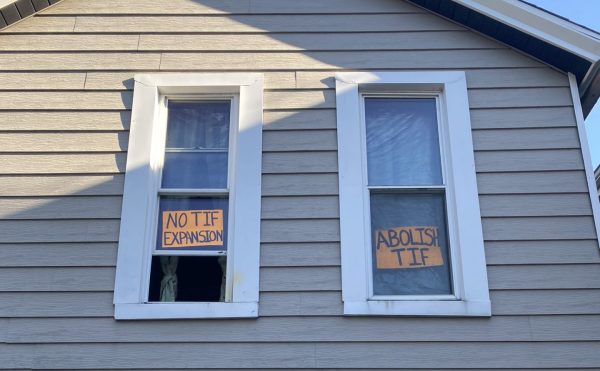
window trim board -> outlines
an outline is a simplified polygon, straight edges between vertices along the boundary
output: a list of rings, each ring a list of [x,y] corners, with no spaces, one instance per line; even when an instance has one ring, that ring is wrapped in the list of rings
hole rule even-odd
[[[263,75],[259,73],[190,73],[162,74],[136,74],[125,181],[114,295],[115,319],[256,317],[259,292],[260,222],[263,91]],[[149,227],[155,222],[156,197],[159,184],[161,163],[157,159],[159,146],[156,142],[162,139],[159,122],[163,119],[161,106],[164,95],[207,94],[217,94],[235,93],[239,95],[239,112],[236,147],[229,153],[234,159],[235,174],[231,180],[230,196],[234,201],[233,218],[245,223],[235,223],[228,235],[244,243],[244,249],[236,249],[235,254],[229,257],[233,262],[228,264],[232,271],[231,281],[234,285],[232,302],[198,303],[145,303],[144,288],[147,283],[147,260],[151,254],[154,235]],[[236,187],[235,183],[243,183],[244,187]],[[147,147],[151,142],[152,150]]]
[[[491,315],[477,187],[465,73],[461,71],[413,71],[407,72],[346,72],[336,73],[336,87],[338,134],[338,161],[340,201],[340,222],[342,273],[342,295],[345,315],[438,315],[461,316],[487,316]],[[453,250],[453,269],[460,270],[452,277],[461,280],[454,285],[460,300],[398,300],[369,300],[370,267],[365,263],[371,260],[364,241],[371,241],[363,216],[368,212],[364,180],[366,168],[361,127],[361,95],[363,91],[373,92],[415,93],[425,91],[439,91],[446,128],[441,128],[448,146],[443,156],[448,156],[446,182],[455,206],[452,215],[447,216],[449,228],[453,228],[459,242],[459,247]]]

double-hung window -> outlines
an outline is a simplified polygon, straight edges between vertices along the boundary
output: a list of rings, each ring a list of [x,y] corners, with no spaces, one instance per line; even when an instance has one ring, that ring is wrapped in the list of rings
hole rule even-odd
[[[465,76],[463,72],[384,72],[380,73],[340,73],[336,75],[338,127],[342,274],[344,313],[350,315],[467,315],[486,316],[490,314],[490,307],[473,154]]]
[[[118,255],[114,302],[116,319],[257,317],[260,223],[260,186],[262,118],[262,74],[149,74],[136,76]]]

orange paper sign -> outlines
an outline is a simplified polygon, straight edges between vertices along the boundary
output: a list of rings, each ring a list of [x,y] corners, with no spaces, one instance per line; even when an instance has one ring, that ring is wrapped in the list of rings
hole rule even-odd
[[[444,264],[439,243],[437,226],[410,226],[376,230],[375,232],[376,254],[376,267],[379,269],[391,269],[422,268],[426,267],[439,266]]]
[[[223,210],[218,209],[216,210],[193,210],[163,211],[162,216],[162,248],[180,248],[206,246],[224,246],[223,234]]]

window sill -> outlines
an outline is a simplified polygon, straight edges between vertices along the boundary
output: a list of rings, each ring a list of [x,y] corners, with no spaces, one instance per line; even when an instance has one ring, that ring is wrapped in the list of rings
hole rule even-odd
[[[213,303],[157,303],[135,304],[115,304],[115,320],[122,320],[180,319],[243,318],[254,318],[258,317],[258,302],[230,303],[215,302]]]
[[[349,316],[452,316],[475,317],[491,317],[491,305],[490,301],[460,301],[438,300],[406,301],[394,300],[378,300],[376,301],[360,301],[344,302],[344,315]]]

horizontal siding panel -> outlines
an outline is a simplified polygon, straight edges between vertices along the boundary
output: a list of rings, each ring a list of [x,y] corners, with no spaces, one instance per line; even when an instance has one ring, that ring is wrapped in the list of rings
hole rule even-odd
[[[0,170],[2,174],[87,174],[94,173],[98,174],[103,173],[121,173],[125,171],[125,166],[126,156],[122,153],[115,154],[51,154],[23,155],[0,155]]]
[[[134,76],[135,72],[89,72],[86,74],[85,89],[96,90],[133,90],[134,86]]]
[[[312,242],[339,242],[339,221],[336,219],[324,219],[320,220],[263,220],[261,223],[261,242],[266,243],[276,243],[299,242],[311,243]]]
[[[565,194],[561,195],[557,194],[543,195],[483,195],[479,198],[482,217],[524,216],[581,216],[592,215],[591,204],[589,194],[582,193],[580,194]]]
[[[285,131],[267,131],[263,133],[263,152],[278,151],[337,151],[337,135],[336,130],[287,130]]]
[[[515,173],[483,173],[477,174],[478,189],[480,194],[493,194],[546,193],[583,193],[588,192],[587,180],[584,171],[541,172],[523,173],[519,172]]]
[[[337,196],[313,196],[309,197],[288,196],[284,197],[262,197],[261,217],[264,219],[318,219],[339,218],[339,200]]]
[[[487,269],[490,289],[596,289],[600,288],[600,265],[596,264],[578,265],[534,265],[526,266],[522,265],[504,266],[488,266]]]
[[[131,109],[132,101],[132,92],[62,92],[58,93],[54,92],[0,92],[0,110],[88,110],[118,110]]]
[[[0,317],[24,318],[29,317],[113,317],[113,292],[0,292]],[[490,291],[493,316],[506,315],[557,315],[580,314],[600,314],[600,290],[590,289],[568,289],[564,290],[545,289],[541,290],[494,290]],[[284,316],[342,316],[342,303],[341,292],[329,291],[327,292],[264,292],[260,294],[260,306],[259,311],[261,317]]]
[[[55,15],[82,14],[177,14],[224,14],[247,13],[315,13],[396,12],[422,12],[422,10],[408,3],[389,0],[379,0],[371,1],[368,7],[359,0],[331,0],[325,3],[317,0],[306,0],[301,4],[288,0],[206,0],[201,2],[182,0],[172,0],[167,8],[161,0],[134,0],[124,3],[118,0],[88,0],[85,7],[69,3],[62,3],[44,12],[44,14]]]
[[[333,151],[322,152],[281,152],[263,153],[262,170],[263,174],[287,174],[310,173],[330,173],[337,172],[337,153]],[[1,155],[0,162],[1,164]]]
[[[335,92],[330,90],[320,91],[298,91],[290,90],[288,91],[268,91],[264,93],[264,109],[300,109],[331,108],[335,108]]]
[[[57,152],[113,152],[126,151],[128,146],[129,134],[125,132],[113,133],[63,133],[0,133],[0,151],[6,153]]]
[[[337,291],[341,290],[341,271],[339,267],[284,267],[280,268],[272,267],[261,268],[260,275],[260,291],[266,292],[311,291]]]
[[[538,62],[514,52],[505,50],[462,50],[460,51],[381,51],[376,53],[370,52],[317,52],[247,53],[163,53],[160,70],[167,70],[210,69],[219,70],[247,70],[249,65],[258,70],[283,70],[345,68],[416,68],[423,69],[436,68],[517,67],[534,67],[539,66]]]
[[[595,240],[560,240],[556,241],[489,241],[485,243],[486,260],[488,264],[492,265],[501,264],[509,264],[513,265],[522,264],[539,264],[600,263],[600,256],[598,253],[598,242]]]
[[[340,291],[314,292],[260,292],[260,302],[259,313],[260,316],[341,316],[343,312],[342,296]]]
[[[223,29],[230,33],[243,33],[336,32],[370,32],[427,31],[454,31],[465,30],[459,26],[427,14],[381,14],[371,15],[367,14],[299,15],[291,15],[276,14],[272,15],[240,15],[224,17],[218,16],[196,16],[192,17],[160,16],[143,16],[121,17],[102,16],[98,17],[90,16],[79,16],[73,32],[150,33],[168,32],[183,33],[223,33]]]
[[[325,266],[340,265],[340,243],[289,243],[285,244],[269,243],[261,245],[261,267],[268,267],[303,266]]]
[[[466,70],[467,83],[469,88],[521,88],[544,87],[568,87],[568,81],[566,76],[547,67],[541,68],[521,68],[499,69],[485,69],[481,70],[473,69]],[[334,73],[330,71],[317,72],[313,71],[297,71],[297,88],[335,88],[335,82]],[[446,31],[442,34],[454,38],[454,34],[459,36],[460,32],[452,32]],[[419,34],[411,33],[409,37],[417,37],[426,33],[420,32]],[[418,42],[431,42],[432,39],[428,38]],[[436,41],[441,40],[444,42],[445,38],[435,38]],[[416,46],[417,49],[421,49],[421,46]]]
[[[139,50],[156,51],[220,51],[227,50],[248,51],[269,50],[287,51],[304,50],[314,51],[323,50],[420,50],[443,49],[499,49],[505,47],[467,31],[444,31],[442,32],[405,32],[383,33],[341,33],[329,34],[325,33],[248,35],[141,35],[140,40]]]
[[[29,317],[112,317],[114,313],[113,303],[113,292],[0,292],[0,317],[24,318]]]
[[[491,291],[492,315],[541,315],[586,314],[595,314],[600,313],[600,290],[587,289],[585,290],[577,290],[573,289],[563,290],[546,289],[542,290],[507,290]]]
[[[0,55],[0,71],[6,71],[41,70],[45,71],[52,69],[57,71],[64,70],[136,70],[157,70],[160,64],[161,54],[157,53],[43,53],[13,53]]]
[[[466,70],[469,88],[513,88],[552,87],[569,86],[565,76],[544,66],[543,68],[476,69]],[[335,88],[335,71],[301,71],[291,72],[265,72],[265,89],[318,89]],[[128,90],[133,89],[133,78],[134,72],[88,72],[85,84],[85,89],[106,90]],[[568,118],[573,117],[572,109],[549,107],[549,111],[565,111]],[[206,46],[193,44],[198,48],[212,48],[227,47],[231,45],[213,44]],[[232,37],[236,40],[247,37],[267,37],[258,35],[236,35]],[[537,109],[520,108],[515,110],[521,110],[527,114],[530,110],[534,116]],[[190,37],[223,37],[223,35],[195,35]],[[442,33],[431,33],[440,35],[451,34],[462,34],[463,32],[450,32],[446,31]],[[322,38],[328,40],[337,34],[323,34]],[[417,37],[423,33],[408,33],[413,38]],[[173,35],[178,41],[187,35]],[[244,43],[239,50],[249,50],[242,48],[248,45]],[[351,38],[356,37],[356,34],[347,34]],[[142,35],[142,38],[148,38],[152,35]],[[416,47],[423,48],[420,42]]]
[[[40,243],[63,242],[118,242],[119,220],[105,220],[99,219],[97,220],[38,220],[16,221],[0,221],[0,243]]]
[[[305,109],[307,110],[295,111],[266,111],[264,114],[264,131],[279,130],[303,130],[326,129],[336,129],[336,113],[335,109],[321,109],[317,110],[313,109]]]
[[[596,264],[578,265],[566,265],[521,265],[499,266],[488,266],[487,270],[490,289],[600,289],[600,266]],[[260,291],[286,292],[293,291],[341,291],[340,267],[270,267],[261,269]]]
[[[64,267],[103,266],[114,267],[116,263],[117,243],[59,243],[55,244],[47,243],[39,243],[37,244],[6,244],[0,245],[0,267]]]
[[[97,196],[122,195],[123,191],[124,175],[90,176],[77,175],[75,176],[0,176],[0,196],[67,196],[76,195],[81,196],[92,195]]]
[[[161,1],[155,0],[141,1],[135,0],[124,3],[120,1],[110,0],[106,1],[88,0],[83,7],[78,4],[66,3],[62,2],[52,8],[45,11],[44,14],[49,15],[93,14],[138,14],[142,11],[148,14],[156,13],[161,14],[167,13],[184,14],[188,13],[193,14],[197,13],[216,14],[223,14],[235,12],[246,13],[250,11],[250,0],[235,1],[231,0],[217,1],[213,0],[205,1],[201,3],[182,0],[173,0],[167,8]]]
[[[551,240],[556,239],[563,240],[574,239],[572,240],[591,239],[596,238],[594,222],[593,217],[577,216],[571,217],[524,217],[502,218],[485,218],[482,220],[484,240],[493,241],[501,240],[505,241],[524,240]]]
[[[473,368],[509,368],[513,367],[546,369],[553,368],[596,367],[600,362],[597,342],[584,342],[524,343],[480,342],[448,343],[384,343],[319,343],[293,344],[280,342],[260,344],[251,343],[214,344],[190,343],[116,344],[8,344],[0,345],[0,356],[4,361],[3,366],[13,368],[43,368],[49,366],[65,369],[134,368],[138,369],[175,368],[267,368],[385,368],[402,360],[402,366],[409,369],[446,367],[451,368],[460,368],[467,364]],[[202,357],[189,357],[194,354],[202,354]]]
[[[484,130],[478,130],[472,131],[474,150],[505,150],[528,149],[565,149],[580,148],[578,132],[575,128],[544,128],[542,129],[506,129]]]
[[[74,90],[83,88],[86,77],[85,73],[0,73],[0,90],[57,90],[59,89]],[[3,41],[7,36],[0,36]]]
[[[0,268],[0,291],[13,292],[30,291],[112,291],[114,286],[115,269],[111,267],[86,267],[82,268],[74,267],[69,267],[53,268],[46,267],[42,268]]]
[[[0,33],[3,36],[8,33],[48,33],[71,32],[75,29],[76,17],[29,17],[26,22],[21,22],[11,25],[11,27],[3,29]]]
[[[478,341],[587,341],[600,340],[600,316],[541,316],[521,317],[494,317],[490,319],[455,318],[403,318],[392,321],[386,318],[363,318],[357,319],[337,317],[302,318],[260,318],[254,321],[236,321],[228,320],[159,322],[135,321],[117,322],[110,318],[84,319],[12,319],[6,327],[5,338],[7,343],[68,343],[145,342],[149,343],[178,342],[219,343],[242,342],[372,342],[379,341],[414,342],[445,341],[449,342]]]
[[[471,121],[473,129],[494,129],[527,128],[568,127],[576,127],[574,112],[572,107],[544,107],[542,108],[522,108],[500,109],[481,109],[471,110]]]
[[[568,87],[562,88],[529,88],[507,89],[479,89],[469,90],[469,104],[470,108],[493,108],[534,107],[557,106],[569,106],[573,104],[571,95]]]
[[[523,69],[497,70],[470,70],[466,71],[467,84],[469,88],[515,88],[519,87],[523,88],[542,87],[568,87],[569,83],[566,75],[547,67],[543,68]]]
[[[490,172],[543,171],[574,170],[583,170],[583,165],[581,151],[576,149],[566,149],[562,150],[543,150],[513,151],[480,151],[475,153],[475,162],[477,172]]]
[[[96,90],[132,90],[134,87],[134,82],[133,78],[136,72],[88,72],[86,78],[85,85],[85,89]],[[295,72],[266,72],[264,75],[264,85],[265,89],[292,89],[296,88],[296,81]]]
[[[266,175],[262,175],[262,196],[294,196],[317,195],[338,195],[338,176],[335,172],[330,174],[288,174]]]
[[[111,112],[102,111],[92,112],[79,112],[75,111],[69,112],[20,111],[9,111],[1,113],[5,120],[0,121],[0,131],[114,131],[125,130],[129,128],[131,116],[131,111]]]
[[[37,34],[35,35],[2,35],[2,43],[0,43],[0,51],[103,51],[137,51],[139,36],[135,35],[81,35],[55,34],[41,35]]]
[[[115,219],[121,217],[121,210],[122,198],[115,196],[94,197],[78,196],[71,196],[69,197],[23,198],[4,198],[0,199],[2,206],[0,210],[0,219],[10,220],[29,219],[27,220],[46,219],[109,218]]]

